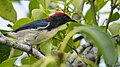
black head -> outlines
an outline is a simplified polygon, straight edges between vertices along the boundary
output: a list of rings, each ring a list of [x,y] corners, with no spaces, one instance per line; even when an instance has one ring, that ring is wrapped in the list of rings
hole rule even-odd
[[[52,15],[48,18],[50,22],[50,24],[47,29],[50,30],[64,24],[70,21],[75,22],[76,22],[76,21],[72,19],[66,14],[62,12],[56,12],[56,13]]]

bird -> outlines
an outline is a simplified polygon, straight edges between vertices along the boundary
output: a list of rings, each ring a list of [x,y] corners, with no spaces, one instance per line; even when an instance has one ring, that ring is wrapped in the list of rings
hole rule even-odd
[[[30,23],[24,25],[20,27],[13,31],[15,32],[26,29],[35,29],[40,27],[44,27],[48,26],[46,29],[50,30],[61,25],[67,23],[65,22],[73,21],[71,22],[76,22],[76,21],[72,19],[66,14],[63,12],[59,11],[55,13],[47,18],[41,20],[37,20]],[[50,22],[50,26],[49,24]]]
[[[40,49],[39,45],[43,42],[48,40],[52,38],[58,31],[58,29],[62,26],[60,25],[66,24],[66,23],[71,21],[72,22],[77,22],[68,16],[68,15],[61,11],[57,11],[59,12],[56,12],[47,18],[34,21],[26,24],[16,29],[11,32],[8,32],[7,34],[12,37],[18,40],[19,42],[27,44],[30,46],[31,46],[31,50],[32,49],[32,45],[37,45],[37,49],[42,53],[40,50]]]

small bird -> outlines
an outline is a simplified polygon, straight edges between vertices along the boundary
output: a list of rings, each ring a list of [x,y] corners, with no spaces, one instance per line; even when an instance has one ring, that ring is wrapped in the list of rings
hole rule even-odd
[[[59,11],[60,12],[57,12],[45,19],[39,20],[34,21],[30,23],[24,25],[13,31],[16,32],[21,30],[30,29],[36,29],[40,27],[41,29],[43,27],[44,28],[50,31],[52,29],[64,24],[70,21],[75,22],[77,22],[75,20],[71,19],[68,15],[63,12]],[[47,28],[45,28],[45,27],[46,27]]]
[[[29,45],[32,47],[32,45],[37,45],[37,49],[41,52],[39,46],[41,43],[50,39],[58,32],[58,28],[62,25],[70,21],[72,22],[76,22],[75,20],[71,19],[68,15],[63,12],[59,11],[60,12],[57,12],[45,19],[33,21],[33,22],[26,24],[18,28],[12,32],[7,33],[8,35],[18,40],[19,42],[28,44]]]

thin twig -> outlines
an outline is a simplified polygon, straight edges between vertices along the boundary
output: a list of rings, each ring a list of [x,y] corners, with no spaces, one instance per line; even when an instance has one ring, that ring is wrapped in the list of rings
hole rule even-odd
[[[93,20],[95,25],[98,25],[96,18],[96,13],[95,9],[94,0],[89,0],[89,1],[91,5],[91,11],[93,15]]]
[[[108,23],[106,25],[106,29],[105,30],[107,31],[109,24],[111,21],[112,16],[113,12],[114,8],[115,10],[117,0],[113,3],[113,0],[111,0],[111,9],[108,19],[106,23]]]
[[[44,8],[46,9],[47,8],[46,1],[47,0],[44,0]]]
[[[81,6],[81,10],[82,12],[84,7],[85,1],[86,0],[83,0],[82,7]]]
[[[10,40],[6,37],[0,32],[0,43],[1,43],[14,48],[27,52],[29,52],[31,49],[29,45],[28,47],[28,45],[16,42]],[[32,47],[32,52],[30,52],[33,56],[39,59],[42,59],[46,56],[43,55],[37,50],[33,48]]]

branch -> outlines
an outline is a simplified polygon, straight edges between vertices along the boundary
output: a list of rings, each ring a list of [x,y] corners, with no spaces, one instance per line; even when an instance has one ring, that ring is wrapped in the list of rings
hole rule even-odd
[[[113,11],[115,9],[117,0],[114,2],[112,1],[114,0],[111,0],[111,9],[108,19],[109,20],[105,23],[107,23],[105,31],[106,30],[107,31],[110,21],[112,17]]]
[[[28,52],[31,50],[30,46],[28,46],[28,45],[16,42],[10,40],[6,37],[0,32],[0,43],[4,44],[9,46],[23,51]],[[39,59],[42,59],[46,56],[42,55],[42,53],[41,53],[37,50],[33,48],[32,47],[32,51],[31,54],[35,57]]]
[[[93,11],[91,11],[93,15],[93,20],[95,25],[98,25],[96,18],[96,14],[94,2],[96,0],[89,0],[91,6],[91,10]]]
[[[85,2],[85,0],[83,0],[82,7],[81,6],[81,11],[83,11]]]
[[[99,51],[97,49],[96,47],[90,45],[90,43],[86,43],[76,49],[79,54],[78,54],[74,51],[71,56],[69,57],[67,64],[68,66],[75,66],[76,67],[80,66],[80,67],[86,67],[87,66],[87,64],[93,65],[93,67],[96,67],[95,62],[96,61],[97,52]],[[80,59],[78,59],[78,55],[80,57]],[[81,59],[81,60],[80,60]]]

